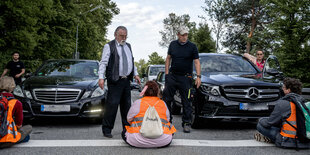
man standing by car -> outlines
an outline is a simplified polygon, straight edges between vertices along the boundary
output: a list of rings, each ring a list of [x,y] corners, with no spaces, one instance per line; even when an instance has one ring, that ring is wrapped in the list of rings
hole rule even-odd
[[[182,26],[178,31],[178,40],[172,41],[169,46],[165,64],[165,88],[163,92],[163,99],[166,103],[169,109],[171,115],[171,102],[173,101],[176,90],[179,90],[183,107],[183,111],[182,122],[183,130],[186,134],[190,132],[191,119],[192,109],[191,103],[189,98],[190,96],[190,90],[192,86],[192,82],[193,60],[195,65],[197,76],[195,83],[196,86],[199,87],[201,83],[200,64],[197,46],[193,43],[188,40],[188,29]],[[169,65],[171,61],[171,66]]]
[[[130,80],[134,78],[140,85],[140,79],[136,68],[134,65],[134,60],[130,44],[126,43],[127,35],[127,28],[123,26],[118,26],[114,33],[115,39],[106,44],[103,49],[102,58],[100,62],[99,71],[99,81],[98,83],[101,88],[104,89],[104,72],[106,76],[108,88],[107,101],[105,105],[105,112],[103,117],[102,128],[103,135],[108,138],[112,138],[111,132],[113,128],[119,104],[120,108],[122,120],[123,130],[125,129],[125,125],[130,125],[127,121],[127,114],[130,108],[131,104],[131,95]]]
[[[19,52],[13,52],[12,55],[12,59],[14,60],[9,61],[6,66],[6,67],[3,72],[1,76],[2,77],[6,75],[9,69],[9,72],[10,70],[9,76],[13,77],[16,85],[19,85],[22,81],[21,77],[25,72],[25,68],[23,62],[22,63],[19,59],[20,55]]]

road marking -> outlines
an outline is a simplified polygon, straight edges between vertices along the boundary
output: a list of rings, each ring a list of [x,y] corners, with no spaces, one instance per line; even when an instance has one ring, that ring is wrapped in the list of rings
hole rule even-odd
[[[18,144],[13,146],[16,147],[74,147],[93,146],[93,147],[100,146],[129,146],[122,140],[30,140],[30,142]],[[260,142],[253,140],[199,140],[179,139],[174,139],[171,144],[171,146],[197,146],[218,147],[265,147],[274,146],[274,144],[271,144]]]

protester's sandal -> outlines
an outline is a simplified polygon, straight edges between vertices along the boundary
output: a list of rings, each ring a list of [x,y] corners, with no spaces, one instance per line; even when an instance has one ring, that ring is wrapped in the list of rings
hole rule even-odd
[[[265,136],[260,133],[258,133],[258,132],[254,134],[254,139],[261,142],[272,143],[271,139]]]

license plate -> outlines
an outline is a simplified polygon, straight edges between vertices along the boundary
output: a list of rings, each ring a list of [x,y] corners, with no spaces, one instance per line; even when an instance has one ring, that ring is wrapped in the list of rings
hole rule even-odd
[[[70,105],[41,105],[41,111],[44,112],[70,112]]]
[[[251,111],[257,111],[268,110],[268,104],[264,103],[241,103],[239,104],[239,108],[240,110]]]

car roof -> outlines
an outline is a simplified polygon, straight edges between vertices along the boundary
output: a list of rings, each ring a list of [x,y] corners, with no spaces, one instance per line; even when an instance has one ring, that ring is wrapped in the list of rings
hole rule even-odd
[[[149,67],[164,67],[166,65],[149,65]]]
[[[233,54],[219,53],[199,53],[199,56],[240,56],[242,55]]]
[[[46,61],[77,61],[82,62],[80,61],[89,62],[99,62],[97,60],[93,60],[81,59],[50,59]]]

